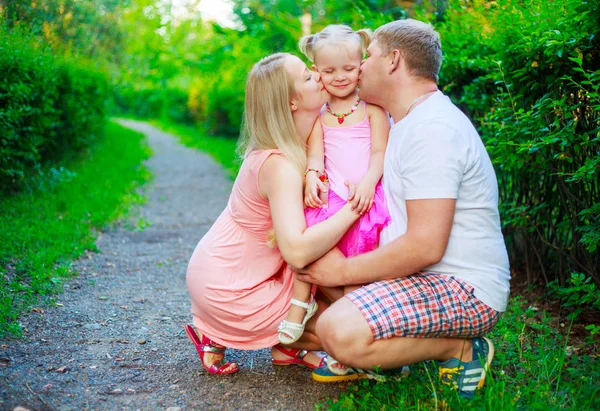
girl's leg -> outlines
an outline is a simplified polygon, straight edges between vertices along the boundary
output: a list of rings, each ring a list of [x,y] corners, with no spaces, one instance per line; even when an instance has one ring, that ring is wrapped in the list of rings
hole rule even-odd
[[[294,280],[294,287],[293,298],[306,303],[310,302],[311,296],[311,284],[300,281],[296,278]],[[295,305],[291,305],[290,309],[286,318],[286,320],[290,322],[299,324],[303,322],[304,317],[306,313],[306,309]]]
[[[329,301],[322,299],[317,293],[316,299],[319,305],[318,312],[306,323],[305,331],[299,340],[289,345],[282,345],[287,349],[291,348],[308,350],[309,352],[304,359],[307,362],[316,366],[320,364],[323,355],[319,353],[323,348],[315,332],[316,323],[318,318],[330,305]],[[291,358],[275,348],[271,348],[271,354],[273,359],[278,360],[288,360]]]

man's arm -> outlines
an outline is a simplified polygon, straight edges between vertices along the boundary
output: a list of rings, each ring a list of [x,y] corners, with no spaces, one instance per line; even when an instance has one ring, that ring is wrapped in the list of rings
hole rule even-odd
[[[324,286],[335,286],[365,284],[380,280],[404,277],[415,273],[441,260],[446,250],[453,221],[456,203],[456,199],[428,199],[424,200],[406,200],[408,223],[407,232],[392,242],[373,251],[347,259],[336,249],[331,251],[320,259],[304,268],[298,271],[300,280]]]

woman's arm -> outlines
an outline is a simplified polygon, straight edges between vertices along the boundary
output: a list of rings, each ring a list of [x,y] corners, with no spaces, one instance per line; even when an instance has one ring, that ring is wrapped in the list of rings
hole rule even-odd
[[[302,178],[297,169],[287,160],[283,157],[278,155],[272,155],[264,163],[259,173],[259,185],[261,193],[269,201],[275,234],[278,247],[285,261],[296,267],[303,267],[320,257],[337,244],[347,230],[359,218],[358,214],[352,211],[350,204],[346,204],[343,208],[330,218],[310,228],[306,228],[302,197]]]
[[[307,159],[307,169],[317,170],[320,172],[324,172],[324,148],[322,127],[320,117],[315,123],[308,140]],[[322,201],[319,196],[319,192],[325,188],[319,178],[319,176],[316,172],[312,171],[306,174],[306,182],[304,192],[304,203],[306,207],[318,208],[322,205]]]
[[[355,195],[347,199],[353,203],[353,207],[358,213],[363,213],[369,210],[372,204],[376,185],[380,180],[383,174],[384,159],[390,127],[388,117],[385,111],[377,105],[367,105],[367,112],[369,116],[371,128],[371,151],[369,165],[368,169],[365,175],[358,184]]]

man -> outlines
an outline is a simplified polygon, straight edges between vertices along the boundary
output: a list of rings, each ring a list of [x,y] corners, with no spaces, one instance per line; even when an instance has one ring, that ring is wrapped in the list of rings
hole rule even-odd
[[[302,280],[323,286],[369,284],[336,301],[318,320],[316,332],[326,351],[343,364],[368,369],[375,367],[394,368],[427,360],[438,360],[442,381],[454,384],[463,396],[470,396],[482,385],[495,351],[491,341],[482,336],[492,328],[506,307],[509,291],[509,264],[500,225],[497,181],[490,159],[480,138],[468,118],[436,88],[442,57],[439,35],[430,25],[414,20],[401,20],[384,25],[377,30],[361,68],[359,97],[387,110],[393,119],[385,160],[383,182],[392,221],[382,234],[380,249],[347,260],[336,248],[304,269],[296,270]],[[333,374],[325,368],[315,370],[312,377],[318,381],[336,381],[358,377],[351,368],[344,376]]]

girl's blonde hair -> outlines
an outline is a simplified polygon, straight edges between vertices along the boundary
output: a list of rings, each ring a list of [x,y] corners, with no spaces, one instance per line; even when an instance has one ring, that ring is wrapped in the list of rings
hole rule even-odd
[[[372,32],[368,29],[364,29],[356,31],[346,25],[328,25],[325,29],[318,33],[301,37],[299,43],[299,47],[301,51],[311,62],[315,62],[315,55],[319,49],[326,45],[345,45],[349,42],[356,42],[362,58],[365,54],[368,47],[372,39]]]
[[[243,123],[237,152],[243,156],[254,150],[278,149],[290,161],[295,165],[301,175],[304,171],[307,163],[306,152],[306,142],[299,136],[294,123],[289,103],[295,94],[294,84],[284,65],[287,58],[292,55],[286,53],[276,53],[262,59],[254,65],[247,78]]]

